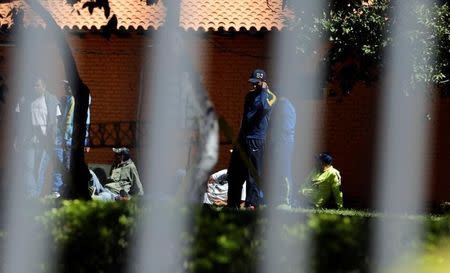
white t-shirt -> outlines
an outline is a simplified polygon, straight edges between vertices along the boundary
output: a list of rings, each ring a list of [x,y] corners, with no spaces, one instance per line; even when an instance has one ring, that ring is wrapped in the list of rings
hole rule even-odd
[[[211,175],[209,179],[213,182],[207,184],[207,190],[204,195],[204,199],[203,203],[208,204],[214,204],[214,200],[219,200],[227,202],[228,186],[227,173],[227,169],[223,169]],[[243,185],[241,196],[241,200],[244,201],[246,197],[246,182]]]
[[[32,123],[33,126],[40,126],[40,127],[42,131],[43,135],[46,135],[47,117],[48,111],[47,106],[45,100],[45,96],[40,96],[31,103],[31,107]],[[58,105],[56,111],[56,116],[61,116],[61,112]]]

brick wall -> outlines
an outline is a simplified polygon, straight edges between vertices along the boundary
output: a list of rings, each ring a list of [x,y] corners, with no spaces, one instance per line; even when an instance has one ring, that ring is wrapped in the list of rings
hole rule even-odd
[[[113,36],[109,39],[93,34],[88,34],[80,36],[69,35],[71,47],[75,57],[80,74],[83,80],[89,87],[91,91],[92,100],[91,113],[91,123],[97,123],[115,121],[133,121],[137,119],[137,108],[138,102],[141,66],[143,59],[143,51],[145,39],[140,35],[131,35],[125,38],[121,37]],[[110,148],[96,148],[86,155],[87,162],[104,163],[111,163],[113,159],[113,155]]]
[[[441,202],[445,200],[450,201],[450,180],[447,172],[450,165],[450,109],[450,98],[438,99],[434,102],[431,120],[432,120],[432,130],[433,148],[430,157],[432,159],[431,180],[431,200]]]
[[[144,45],[153,43],[150,38],[135,34],[125,38],[112,37],[109,41],[99,35],[87,34],[82,36],[69,35],[70,41],[82,78],[90,88],[93,97],[92,112],[92,122],[122,121],[135,120],[137,116],[140,84],[140,74],[143,62],[150,58],[144,51]],[[195,42],[203,49],[199,54],[202,60],[199,66],[206,89],[209,93],[219,115],[223,116],[237,132],[242,112],[243,97],[249,88],[247,79],[251,71],[256,67],[266,68],[266,59],[268,48],[267,37],[242,35],[231,36],[212,35],[212,37],[198,36]],[[110,149],[97,148],[92,150],[87,156],[88,162],[105,163],[111,163],[112,157]],[[224,168],[228,161],[227,156],[221,156],[217,168]],[[220,154],[224,154],[229,147],[222,144]]]
[[[321,151],[328,151],[333,155],[334,159],[333,165],[339,169],[341,173],[343,181],[343,187],[346,201],[351,203],[356,206],[367,206],[371,195],[371,190],[375,177],[375,142],[377,118],[377,92],[368,88],[363,85],[357,85],[349,96],[341,97],[327,97],[324,107]]]
[[[10,109],[10,106],[4,102],[0,102],[0,149],[3,151],[7,151],[9,143],[3,140],[8,139],[8,135],[9,129],[8,131],[9,124],[7,123],[8,113]],[[5,44],[5,45],[0,46],[0,75],[8,84],[8,78],[10,77],[9,64],[11,63],[12,53],[14,49],[10,46]],[[3,156],[0,156],[0,177],[4,171],[6,165],[7,157]],[[4,96],[5,100],[8,96],[7,92]]]
[[[214,35],[204,39],[205,47],[203,54],[204,62],[202,68],[202,72],[205,78],[204,82],[207,90],[214,105],[218,116],[223,117],[229,125],[233,128],[234,134],[238,134],[243,108],[244,97],[250,88],[248,82],[248,78],[251,72],[256,68],[261,68],[267,71],[269,59],[269,36],[251,36],[243,34],[238,34],[233,36],[226,36]],[[216,169],[227,168],[230,153],[231,145],[220,145],[220,157]],[[228,142],[222,135],[221,142],[223,143]]]

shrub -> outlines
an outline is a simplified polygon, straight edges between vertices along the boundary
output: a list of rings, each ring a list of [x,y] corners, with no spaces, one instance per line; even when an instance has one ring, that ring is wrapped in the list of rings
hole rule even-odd
[[[281,248],[294,251],[288,253],[291,257],[276,255],[275,264],[278,268],[277,272],[301,272],[299,265],[307,263],[313,268],[312,272],[322,273],[331,272],[368,272],[371,266],[369,255],[371,228],[374,220],[393,221],[406,221],[407,224],[417,222],[423,223],[426,231],[423,242],[412,241],[406,236],[397,239],[394,243],[404,249],[413,249],[423,244],[429,252],[423,259],[424,263],[430,263],[436,255],[436,250],[444,238],[450,237],[450,216],[404,217],[383,216],[376,214],[353,211],[313,210],[276,210],[270,223],[263,213],[269,209],[256,212],[191,208],[180,211],[193,213],[193,224],[180,236],[185,240],[187,249],[182,250],[186,272],[258,272],[258,263],[268,258],[266,250]],[[62,201],[60,206],[49,209],[43,216],[38,217],[38,223],[50,234],[53,241],[50,251],[57,263],[58,272],[125,272],[127,262],[132,262],[127,257],[132,239],[136,232],[135,219],[145,213],[152,213],[150,209],[145,209],[133,202],[114,202],[82,201]],[[302,260],[299,254],[293,249],[300,244],[308,246],[306,260]],[[266,239],[269,231],[274,237],[269,243]],[[287,261],[295,261],[288,265]]]

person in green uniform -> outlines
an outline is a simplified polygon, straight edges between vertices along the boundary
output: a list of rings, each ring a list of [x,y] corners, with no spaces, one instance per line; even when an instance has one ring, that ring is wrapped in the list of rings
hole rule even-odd
[[[317,156],[317,164],[302,187],[300,188],[299,193],[302,198],[300,199],[306,199],[306,205],[312,206],[316,208],[336,208],[340,209],[343,208],[343,194],[341,190],[341,176],[338,170],[331,165],[332,161],[332,156],[327,153],[322,153]]]
[[[131,159],[129,149],[124,147],[119,148],[113,148],[113,152],[115,153],[117,163],[113,166],[110,177],[107,179],[106,183],[103,187],[96,179],[92,179],[90,185],[91,195],[92,199],[105,200],[118,200],[129,199],[130,197],[141,196],[144,194],[143,187],[138,174],[137,169],[134,163]]]

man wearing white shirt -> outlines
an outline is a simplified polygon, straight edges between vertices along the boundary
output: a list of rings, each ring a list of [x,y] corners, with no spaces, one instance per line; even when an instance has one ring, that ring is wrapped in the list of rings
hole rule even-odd
[[[58,104],[58,99],[47,91],[45,84],[41,78],[37,78],[34,87],[36,98],[31,103],[31,112],[32,134],[32,149],[34,156],[34,161],[33,172],[35,181],[29,181],[29,194],[33,197],[39,197],[41,194],[45,183],[45,179],[51,154],[53,154],[56,133],[57,117],[61,115],[61,114]]]

